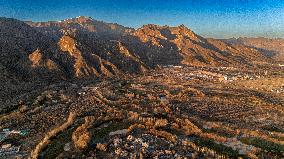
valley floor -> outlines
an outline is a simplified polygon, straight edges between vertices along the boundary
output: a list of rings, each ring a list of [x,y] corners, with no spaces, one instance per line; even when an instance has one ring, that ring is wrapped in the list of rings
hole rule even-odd
[[[284,158],[284,71],[276,68],[255,70],[239,69],[231,67],[193,67],[169,66],[143,75],[130,76],[114,79],[93,80],[81,82],[62,82],[28,93],[22,101],[0,114],[0,138],[1,145],[0,152],[0,157],[18,157],[26,158],[30,156],[34,158],[163,158],[278,158]],[[15,150],[10,148],[20,148]]]

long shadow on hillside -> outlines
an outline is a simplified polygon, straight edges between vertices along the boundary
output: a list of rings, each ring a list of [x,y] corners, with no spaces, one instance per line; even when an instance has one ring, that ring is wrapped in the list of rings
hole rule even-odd
[[[250,66],[252,65],[243,57],[239,56],[232,56],[232,54],[226,51],[223,51],[216,47],[212,44],[206,39],[198,35],[197,34],[198,38],[199,38],[206,42],[207,43],[196,42],[196,43],[204,48],[211,50],[212,50],[227,58],[231,58],[236,61],[237,61],[242,64],[244,64]],[[232,64],[229,60],[223,59],[222,59],[219,57],[215,55],[210,56],[215,59],[217,61],[223,61],[227,63],[228,64]],[[226,45],[230,45],[228,46],[232,47],[230,44],[226,43]]]
[[[123,37],[122,41],[127,47],[129,51],[137,55],[140,59],[144,63],[151,68],[153,68],[157,66],[158,65],[181,65],[182,60],[184,59],[181,55],[178,47],[173,43],[167,40],[163,39],[157,38],[161,46],[151,44],[151,42],[142,42],[139,38],[134,36],[129,35],[124,37]],[[167,36],[169,39],[174,38],[172,34],[169,36]]]
[[[258,91],[253,90],[241,89],[230,89],[218,88],[214,88],[214,89],[201,86],[198,86],[194,88],[201,90],[208,96],[214,96],[217,94],[224,96],[228,96],[232,97],[232,96],[236,98],[241,97],[251,97],[253,96],[258,98],[268,103],[272,104],[283,105],[284,107],[284,101],[281,99],[277,98],[274,96],[267,93],[263,93]]]
[[[275,51],[261,48],[245,44],[245,42],[241,40],[236,39],[234,40],[230,40],[226,39],[228,40],[220,40],[226,43],[231,45],[234,44],[239,44],[255,49],[262,53],[263,55],[269,58],[272,58],[278,55],[279,54]]]
[[[272,58],[273,58],[279,54],[275,51],[270,50],[266,49],[259,48],[250,46],[248,46],[255,49],[262,53],[265,57]]]

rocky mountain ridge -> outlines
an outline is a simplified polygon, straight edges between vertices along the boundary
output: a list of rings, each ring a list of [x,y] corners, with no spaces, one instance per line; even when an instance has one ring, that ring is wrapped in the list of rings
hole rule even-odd
[[[198,35],[183,25],[177,27],[161,26],[150,24],[144,26],[136,30],[116,24],[109,23],[93,20],[92,18],[80,16],[80,17],[68,19],[56,22],[23,22],[14,19],[4,18],[0,18],[1,38],[1,64],[11,73],[22,78],[45,78],[58,78],[63,79],[93,77],[107,76],[111,76],[128,73],[140,73],[158,66],[173,65],[185,65],[202,66],[206,65],[217,66],[243,66],[250,67],[254,66],[254,61],[266,62],[272,62],[271,58],[266,56],[259,50],[248,46],[239,44],[237,45],[231,44],[215,39],[207,39]]]

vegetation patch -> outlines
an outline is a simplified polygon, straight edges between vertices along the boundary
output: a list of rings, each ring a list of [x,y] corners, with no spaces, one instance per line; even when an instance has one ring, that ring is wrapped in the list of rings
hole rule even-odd
[[[131,124],[130,122],[124,122],[120,123],[116,122],[114,122],[112,123],[106,127],[104,127],[100,129],[96,129],[92,130],[92,133],[91,131],[93,137],[92,140],[93,143],[101,142],[105,141],[105,138],[108,137],[109,133],[114,131],[123,129],[127,129]]]
[[[238,151],[234,150],[233,149],[222,144],[217,144],[219,143],[214,142],[214,140],[210,139],[200,138],[196,138],[193,142],[198,145],[202,147],[206,147],[211,149],[221,154],[226,155],[231,158],[244,157],[246,156],[239,155]]]
[[[282,154],[284,151],[284,145],[282,145],[268,141],[258,138],[242,138],[241,141],[246,144],[251,145],[253,145],[269,152],[273,153]]]
[[[262,128],[264,129],[264,130],[277,132],[284,133],[284,129],[282,129],[274,125],[268,125]]]
[[[135,89],[129,89],[129,92],[134,93],[136,95],[144,96],[146,93],[143,91]]]
[[[235,135],[227,132],[228,131],[226,131],[222,129],[202,129],[203,132],[212,133],[219,134],[217,135],[229,138],[235,137]]]
[[[48,159],[53,159],[57,157],[60,153],[64,151],[64,145],[69,142],[71,141],[71,137],[73,130],[73,128],[70,128],[62,133],[52,140],[48,147],[47,147],[45,151],[43,151],[42,156],[43,154],[43,158]]]
[[[181,89],[173,89],[175,90],[170,90],[170,94],[174,95],[178,95],[181,91]]]

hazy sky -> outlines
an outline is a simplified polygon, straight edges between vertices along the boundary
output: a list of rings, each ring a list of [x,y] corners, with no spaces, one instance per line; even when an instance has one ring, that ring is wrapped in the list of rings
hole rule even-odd
[[[175,26],[175,25],[184,24],[200,35],[207,37],[223,38],[244,36],[251,37],[256,37],[260,36],[269,37],[280,37],[284,38],[284,0],[0,0],[0,16],[7,17],[11,17],[22,20],[44,21],[53,20],[60,20],[81,15],[93,17],[94,19],[101,20],[108,22],[115,22],[127,26],[136,28],[140,27],[144,24],[154,23],[155,24]]]

